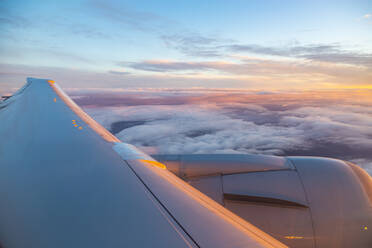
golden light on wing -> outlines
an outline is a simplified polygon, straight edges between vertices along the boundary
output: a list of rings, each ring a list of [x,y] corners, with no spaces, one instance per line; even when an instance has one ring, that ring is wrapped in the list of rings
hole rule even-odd
[[[154,160],[151,160],[139,159],[139,161],[149,164],[153,166],[160,167],[158,168],[166,169],[166,166],[163,164]]]

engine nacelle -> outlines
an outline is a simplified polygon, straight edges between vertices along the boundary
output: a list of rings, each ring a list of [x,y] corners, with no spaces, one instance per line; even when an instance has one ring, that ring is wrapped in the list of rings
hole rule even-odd
[[[156,159],[166,164],[168,169],[198,189],[236,214],[250,222],[289,246],[297,248],[307,248],[358,247],[363,248],[372,247],[372,178],[361,168],[353,164],[339,160],[314,157],[284,157],[253,155],[225,154],[207,155],[203,153],[193,155],[154,155]]]

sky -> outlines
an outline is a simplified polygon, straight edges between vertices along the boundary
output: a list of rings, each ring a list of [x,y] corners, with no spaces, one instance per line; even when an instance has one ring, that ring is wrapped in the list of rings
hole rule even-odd
[[[26,77],[52,78],[89,114],[123,141],[133,144],[150,153],[244,153],[323,156],[349,160],[361,165],[372,175],[372,131],[372,0],[305,1],[275,0],[230,0],[145,1],[87,0],[46,1],[42,0],[0,0],[0,95],[10,94],[25,83]]]
[[[0,92],[8,92],[24,84],[26,76],[52,78],[66,88],[209,88],[300,91],[313,90],[372,89],[372,2],[360,0],[346,1],[281,1],[277,0],[257,1],[224,1],[220,0],[208,1],[193,0],[183,1],[154,1],[76,0],[72,1],[0,0]]]

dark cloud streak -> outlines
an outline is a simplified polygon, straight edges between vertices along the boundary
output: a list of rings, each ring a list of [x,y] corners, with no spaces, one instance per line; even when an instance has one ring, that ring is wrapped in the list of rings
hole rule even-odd
[[[175,49],[186,55],[190,56],[214,58],[219,57],[227,57],[231,55],[231,53],[248,53],[260,55],[264,55],[306,59],[312,61],[339,63],[355,65],[362,65],[368,67],[372,67],[372,53],[358,51],[345,49],[339,44],[304,44],[273,46],[265,46],[257,44],[240,44],[236,41],[231,39],[223,39],[211,36],[207,36],[188,32],[190,33],[167,35],[161,36],[161,38],[169,48]]]

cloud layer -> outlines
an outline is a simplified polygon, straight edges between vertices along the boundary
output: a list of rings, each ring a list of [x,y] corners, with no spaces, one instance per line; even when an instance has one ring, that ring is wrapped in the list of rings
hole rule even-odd
[[[334,92],[281,93],[259,92],[215,91],[191,90],[187,91],[177,90],[152,91],[112,92],[109,98],[97,92],[92,91],[88,93],[70,92],[75,98],[78,103],[84,107],[86,111],[107,128],[112,130],[121,140],[133,144],[150,153],[246,153],[265,154],[326,156],[349,160],[356,162],[372,173],[372,156],[369,152],[372,148],[372,109],[372,91]]]

